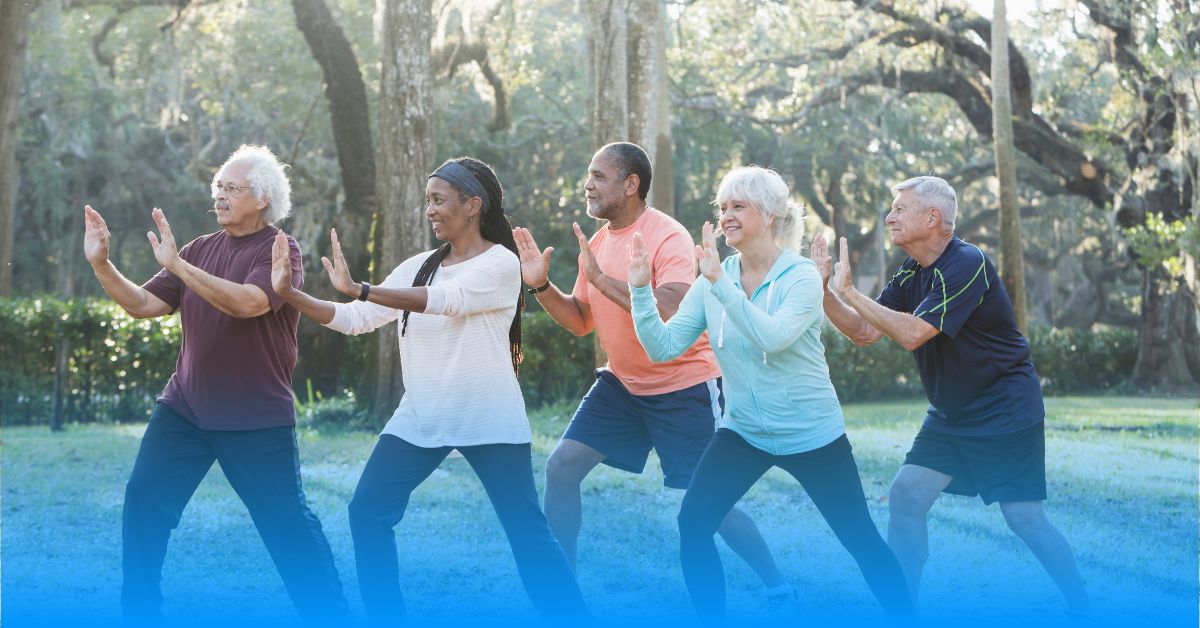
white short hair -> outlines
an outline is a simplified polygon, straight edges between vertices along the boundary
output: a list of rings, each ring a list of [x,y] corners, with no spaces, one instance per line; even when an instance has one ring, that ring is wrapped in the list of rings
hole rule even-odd
[[[957,212],[957,200],[955,190],[944,179],[933,176],[918,176],[904,181],[892,187],[892,191],[897,194],[902,191],[911,189],[918,198],[925,206],[936,208],[941,212],[944,225],[953,231],[955,225]]]
[[[800,238],[803,234],[804,208],[791,200],[789,188],[777,172],[771,169],[752,165],[734,169],[725,175],[719,184],[714,202],[717,207],[731,200],[740,200],[748,203],[768,217],[775,218],[775,240],[780,247],[796,249],[800,244]]]
[[[244,161],[250,164],[246,177],[248,183],[256,199],[268,201],[268,205],[263,212],[263,221],[273,224],[290,216],[292,207],[290,198],[291,188],[286,172],[290,168],[281,162],[267,146],[244,144],[234,151],[214,175],[211,187],[213,197],[217,197],[217,184],[230,164],[240,161]]]

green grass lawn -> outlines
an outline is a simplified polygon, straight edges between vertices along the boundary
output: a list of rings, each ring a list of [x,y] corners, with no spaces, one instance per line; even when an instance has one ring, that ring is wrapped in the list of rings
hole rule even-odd
[[[1199,411],[1198,401],[1100,397],[1047,399],[1047,462],[1050,516],[1071,541],[1101,616],[1132,624],[1197,626]],[[101,623],[119,618],[120,518],[124,487],[144,425],[73,425],[59,434],[42,427],[4,427],[2,454],[2,608],[4,625],[43,625],[46,619],[88,617]],[[534,610],[522,591],[503,533],[473,473],[463,459],[449,459],[416,493],[397,534],[409,611],[415,623],[436,624],[452,616],[531,618]],[[580,584],[596,615],[605,623],[688,615],[689,607],[680,569],[674,519],[683,492],[663,489],[661,473],[653,456],[646,473],[636,476],[601,466],[584,484],[585,521],[580,546]],[[922,593],[922,613],[933,623],[1062,616],[1062,604],[1052,584],[1022,543],[1008,532],[997,507],[973,499],[946,495],[930,515],[931,556]],[[173,539],[164,571],[165,613],[201,624],[233,613],[247,622],[291,615],[289,602],[248,515],[216,466],[194,496]],[[832,622],[878,619],[881,615],[848,554],[838,544],[803,491],[785,473],[774,469],[744,498],[742,505],[757,521],[787,577],[800,588],[805,614]],[[352,606],[362,618],[345,507],[375,439],[373,433],[300,430],[305,490],[328,535]],[[886,490],[923,417],[924,404],[911,401],[846,406],[847,425],[874,519],[882,530],[887,519]],[[761,590],[752,572],[723,547],[728,576],[731,619],[750,621],[760,612]],[[539,487],[545,458],[564,428],[574,406],[560,406],[533,414]]]

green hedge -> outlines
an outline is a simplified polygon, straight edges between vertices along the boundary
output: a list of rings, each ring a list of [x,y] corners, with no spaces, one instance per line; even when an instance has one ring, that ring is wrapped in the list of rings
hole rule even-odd
[[[1137,360],[1138,336],[1134,329],[1096,326],[1093,330],[1070,328],[1033,328],[1030,341],[1034,362],[1042,381],[1044,394],[1057,395],[1098,392],[1126,387]]]
[[[0,335],[3,339],[3,360],[0,366],[0,424],[49,423],[54,412],[57,357],[61,343],[67,358],[61,381],[62,419],[66,422],[117,421],[143,420],[148,417],[153,402],[174,370],[180,339],[180,328],[176,316],[143,320],[132,319],[109,300],[0,299]]]
[[[67,360],[62,382],[63,421],[74,422],[144,420],[174,368],[181,334],[176,317],[136,321],[107,300],[33,299],[0,299],[0,336],[3,342],[3,359],[0,363],[0,424],[49,423],[54,412],[56,359],[60,341],[65,341]],[[1039,328],[1031,334],[1032,351],[1046,394],[1096,393],[1124,386],[1136,360],[1137,340],[1134,330],[1114,328],[1087,330]],[[527,312],[523,329],[525,360],[519,376],[529,409],[556,402],[577,401],[593,382],[592,336],[577,338],[563,330],[542,312]],[[894,342],[884,341],[859,349],[835,331],[827,328],[823,336],[833,381],[843,403],[923,395],[911,355]],[[367,425],[349,399],[313,399],[301,381],[296,383],[303,422],[315,425]]]

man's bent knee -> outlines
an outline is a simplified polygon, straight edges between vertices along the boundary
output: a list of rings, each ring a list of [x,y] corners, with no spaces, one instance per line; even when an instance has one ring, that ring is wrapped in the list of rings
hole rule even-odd
[[[889,488],[889,511],[892,516],[911,517],[924,517],[943,490],[953,480],[950,476],[922,467],[910,465],[903,465]]]
[[[587,454],[597,453],[581,444],[572,445],[570,441],[563,441],[552,453],[547,461],[546,467],[547,481],[562,484],[579,484],[599,462],[594,455]]]
[[[1049,521],[1046,517],[1042,502],[1010,502],[1001,504],[1001,510],[1009,527],[1015,534],[1023,539],[1038,535],[1052,527]]]
[[[891,485],[888,496],[889,514],[893,517],[924,517],[932,504],[923,498],[922,492],[918,490],[910,483],[903,481],[898,477]]]

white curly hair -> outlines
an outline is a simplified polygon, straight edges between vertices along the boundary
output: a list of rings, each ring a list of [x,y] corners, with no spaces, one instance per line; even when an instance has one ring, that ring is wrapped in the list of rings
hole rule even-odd
[[[211,185],[212,197],[217,197],[217,185],[231,163],[242,161],[248,162],[250,166],[246,176],[247,182],[257,200],[267,200],[268,205],[263,211],[263,220],[271,225],[290,216],[292,207],[290,198],[291,188],[287,175],[288,165],[282,163],[267,146],[244,144],[234,151],[214,175]]]

